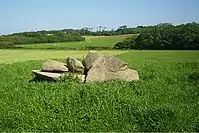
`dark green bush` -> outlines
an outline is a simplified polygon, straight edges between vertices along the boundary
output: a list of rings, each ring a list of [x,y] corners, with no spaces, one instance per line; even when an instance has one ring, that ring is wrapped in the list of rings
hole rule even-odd
[[[58,31],[53,34],[49,34],[37,32],[31,32],[17,33],[10,35],[4,36],[0,36],[0,47],[7,47],[11,45],[24,44],[44,43],[64,42],[82,41],[83,41],[86,39],[82,37],[81,36],[79,33],[75,32],[66,32],[68,33]]]
[[[123,41],[116,44],[115,43],[115,48],[120,49],[137,49],[156,50],[198,50],[199,48],[199,24],[195,23],[189,23],[185,24],[176,26],[170,25],[165,24],[146,27],[144,29],[141,33],[136,39],[134,38],[129,38]]]

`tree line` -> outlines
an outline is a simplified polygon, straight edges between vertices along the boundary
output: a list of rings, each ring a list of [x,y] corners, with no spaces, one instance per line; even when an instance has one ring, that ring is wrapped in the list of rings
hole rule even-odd
[[[79,41],[83,41],[86,39],[83,37],[77,32],[70,30],[66,30],[68,31],[43,31],[31,32],[15,33],[13,34],[0,36],[0,47],[11,47],[15,45],[22,44],[29,44],[42,43],[46,43],[63,42],[68,42]]]
[[[190,23],[179,25],[173,25],[169,23],[162,23],[157,25],[151,26],[146,26],[128,27],[125,25],[119,27],[119,28],[112,30],[106,30],[106,27],[101,26],[94,32],[92,28],[86,27],[79,29],[70,29],[43,31],[30,32],[16,33],[13,34],[0,36],[0,47],[13,47],[14,45],[23,44],[47,43],[62,42],[83,41],[86,39],[81,36],[100,36],[98,35],[105,36],[118,35],[131,34],[135,34],[139,35],[134,37],[128,38],[121,42],[118,42],[115,46],[116,49],[199,49],[199,23]]]
[[[152,26],[147,26],[142,28],[142,30],[139,35],[135,38],[136,37],[132,37],[128,38],[121,42],[118,42],[115,46],[116,49],[138,49],[157,50],[198,50],[199,48],[199,24],[192,22],[194,23],[190,23],[179,25],[173,26],[175,25],[164,23],[166,24],[160,24]]]
[[[125,25],[120,26],[119,28],[110,30],[106,30],[106,27],[100,26],[98,27],[96,31],[93,31],[93,28],[86,27],[76,30],[78,32],[82,35],[85,36],[106,36],[119,35],[132,34],[136,34],[141,33],[141,32],[144,27],[142,26],[138,26],[134,28],[135,27],[129,27]]]
[[[125,26],[121,26],[117,29],[113,30],[106,30],[106,27],[99,26],[99,27],[96,31],[92,31],[92,28],[85,27],[80,29],[73,29],[53,30],[48,31],[42,30],[44,31],[28,32],[17,33],[6,35],[0,36],[0,47],[5,47],[7,48],[12,47],[19,44],[26,44],[45,43],[64,42],[80,41],[84,41],[86,39],[85,38],[81,36],[89,36],[87,35],[94,36],[100,36],[98,35],[105,36],[118,35],[131,34],[135,34],[140,33],[140,32],[143,27],[137,26],[139,27],[134,28],[128,27],[124,25]]]

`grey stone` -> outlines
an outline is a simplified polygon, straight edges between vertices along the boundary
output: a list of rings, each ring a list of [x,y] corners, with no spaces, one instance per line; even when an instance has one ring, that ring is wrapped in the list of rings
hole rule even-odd
[[[43,72],[39,70],[32,70],[32,71],[36,78],[37,78],[50,81],[59,81],[63,79],[64,77],[68,77],[68,76],[73,78],[74,80],[78,80],[80,82],[85,82],[85,75],[74,73],[57,73],[47,72]]]
[[[84,67],[82,63],[78,60],[74,58],[70,57],[69,56],[66,60],[67,65],[69,72],[76,73],[84,73]]]
[[[130,81],[137,80],[139,79],[138,72],[134,70],[128,68],[127,63],[124,62],[114,57],[108,57],[102,56],[104,57],[101,57],[96,60],[93,63],[87,74],[86,80],[87,84],[89,82],[101,82],[111,80],[121,80]]]
[[[39,70],[32,70],[33,73],[37,78],[45,80],[54,81],[58,81],[62,79],[65,75],[66,74],[61,73],[57,73],[47,72],[43,72]]]
[[[67,68],[65,63],[60,62],[52,60],[47,60],[47,61],[43,63],[42,70],[42,71],[47,72],[67,72],[68,70],[68,68]]]
[[[97,52],[95,51],[89,51],[89,53],[87,54],[82,62],[85,67],[85,68],[87,72],[90,68],[93,62],[100,57],[102,56]]]

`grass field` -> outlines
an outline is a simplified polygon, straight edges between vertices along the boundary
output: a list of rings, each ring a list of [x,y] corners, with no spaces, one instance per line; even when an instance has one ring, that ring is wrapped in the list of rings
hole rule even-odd
[[[75,57],[79,59],[83,59],[84,55],[89,51],[80,51],[56,50],[0,50],[0,64],[3,63],[7,63],[5,64],[16,62],[20,62],[32,60],[39,60],[56,59],[66,59],[66,57],[70,56]],[[115,50],[109,51],[111,50],[104,50],[106,51],[101,51],[102,54],[111,55],[117,55],[123,53],[128,51],[117,50]]]
[[[137,36],[135,35],[120,35],[116,36],[85,36],[85,39],[87,40],[80,42],[75,42],[59,43],[48,43],[34,44],[18,45],[16,45],[23,48],[36,49],[60,49],[69,48],[82,49],[86,47],[110,47],[110,48],[114,46],[117,42],[121,41],[126,38],[130,36]]]
[[[66,52],[68,51],[17,51],[2,51],[0,53],[0,59],[1,63],[14,62],[21,60],[26,62],[20,62],[9,64],[0,64],[0,128],[0,132],[48,132],[53,131],[58,132],[80,132],[84,131],[95,132],[99,131],[104,132],[110,131],[115,132],[134,131],[138,132],[145,131],[158,131],[195,132],[199,131],[199,51],[144,51],[118,52],[117,57],[129,63],[130,67],[134,68],[139,72],[140,80],[135,82],[112,81],[104,83],[80,84],[75,82],[70,79],[60,82],[29,82],[33,77],[31,70],[40,68],[42,64],[42,60],[48,58],[53,58],[64,59],[67,55],[71,54],[80,58],[87,51]],[[115,51],[110,51],[106,54],[116,54]],[[39,55],[38,61],[24,61],[29,60],[36,59]]]

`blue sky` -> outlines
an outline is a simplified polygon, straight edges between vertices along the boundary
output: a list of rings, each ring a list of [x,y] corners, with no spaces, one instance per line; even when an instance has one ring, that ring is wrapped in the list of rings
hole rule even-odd
[[[58,29],[71,28],[92,27],[96,27],[100,25],[105,26],[109,29],[116,28],[121,25],[135,26],[142,25],[152,25],[166,22],[175,24],[179,24],[189,22],[199,22],[199,0],[0,0],[0,34],[6,34],[16,32],[28,31],[43,30]]]

